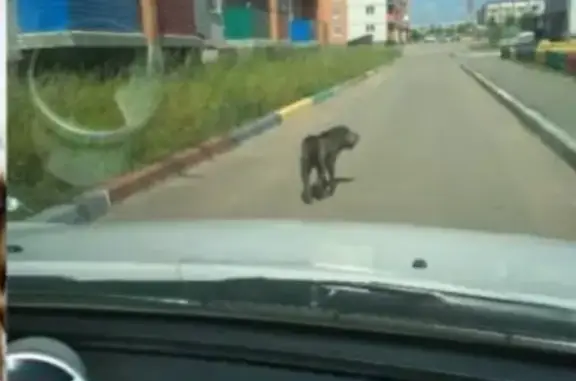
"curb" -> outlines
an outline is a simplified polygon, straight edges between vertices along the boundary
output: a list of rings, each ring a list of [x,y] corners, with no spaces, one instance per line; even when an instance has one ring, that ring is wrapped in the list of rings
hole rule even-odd
[[[576,171],[576,141],[569,135],[537,111],[526,106],[504,90],[494,84],[481,74],[469,68],[465,65],[461,64],[461,69],[475,80],[496,99],[522,121],[525,126],[532,132],[539,136],[541,140],[569,165]]]
[[[134,194],[148,188],[172,175],[211,159],[216,156],[231,150],[240,145],[245,141],[282,124],[291,114],[304,108],[319,104],[333,97],[340,92],[376,74],[384,66],[370,70],[352,79],[311,96],[306,97],[257,119],[243,124],[226,135],[212,138],[196,146],[177,152],[169,157],[138,170],[112,179],[97,189],[81,195],[68,204],[51,207],[31,217],[29,221],[77,224],[89,223],[105,215],[112,205],[122,201]]]

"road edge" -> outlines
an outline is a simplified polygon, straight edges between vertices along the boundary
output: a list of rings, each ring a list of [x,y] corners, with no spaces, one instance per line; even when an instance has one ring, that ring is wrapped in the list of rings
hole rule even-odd
[[[549,120],[539,112],[525,105],[509,93],[502,89],[478,72],[470,68],[465,63],[460,63],[460,68],[478,83],[500,103],[513,113],[529,130],[537,135],[543,142],[547,146],[576,171],[576,141],[567,133],[555,124]]]
[[[243,124],[224,135],[213,137],[195,146],[177,152],[164,159],[138,170],[117,177],[107,182],[101,187],[84,193],[76,198],[69,204],[57,205],[46,209],[28,219],[28,221],[74,224],[89,223],[107,214],[111,206],[124,200],[133,195],[149,188],[186,169],[212,159],[216,156],[227,152],[239,146],[244,142],[265,132],[279,126],[297,111],[320,104],[332,98],[344,90],[359,83],[391,65],[387,63],[346,81],[340,84],[299,100],[269,113],[264,116]]]

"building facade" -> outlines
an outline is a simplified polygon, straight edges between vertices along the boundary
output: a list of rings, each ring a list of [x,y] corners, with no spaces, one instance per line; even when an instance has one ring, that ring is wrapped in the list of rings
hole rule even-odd
[[[389,37],[389,41],[395,41],[393,42],[403,43],[407,42],[410,28],[409,9],[409,0],[388,0],[388,14],[387,18],[388,22]]]
[[[553,40],[570,39],[576,38],[576,0],[545,0],[545,9],[543,17],[544,33],[546,37]]]
[[[348,41],[349,31],[349,17],[348,2],[352,0],[325,0],[320,1],[321,5],[320,11],[321,17],[321,21],[325,28],[327,36],[327,42],[330,44],[344,44]]]
[[[520,17],[526,12],[535,10],[542,18],[545,39],[558,40],[576,38],[576,0],[501,0],[499,1],[490,1],[482,6],[477,13],[477,22],[482,25],[486,25],[492,17],[498,23],[504,23],[507,17],[512,16],[516,18]]]
[[[489,1],[482,6],[479,10],[477,20],[480,25],[485,25],[492,19],[499,24],[504,24],[507,18],[512,17],[517,19],[527,12],[534,11],[539,14],[543,13],[546,6],[546,0],[495,0],[493,1]],[[555,0],[560,2],[561,0]]]
[[[7,58],[8,62],[18,61],[21,57],[20,47],[19,46],[18,37],[19,29],[17,23],[17,16],[15,0],[8,0],[7,9],[6,22],[7,20]]]
[[[359,38],[368,34],[372,34],[376,42],[388,41],[388,25],[387,0],[381,0],[377,1],[373,0],[357,0],[355,1],[348,1],[347,14],[348,36],[348,40]]]
[[[408,0],[322,0],[320,15],[326,26],[328,37],[328,42],[334,44],[342,44],[346,42],[369,34],[373,35],[375,42],[393,41],[402,43],[407,40],[409,27],[408,6]]]

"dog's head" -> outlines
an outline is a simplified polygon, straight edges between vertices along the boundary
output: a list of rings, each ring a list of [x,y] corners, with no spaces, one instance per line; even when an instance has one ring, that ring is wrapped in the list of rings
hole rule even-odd
[[[344,147],[348,149],[352,149],[356,146],[360,139],[360,138],[359,134],[355,132],[348,128],[347,129],[344,141]]]

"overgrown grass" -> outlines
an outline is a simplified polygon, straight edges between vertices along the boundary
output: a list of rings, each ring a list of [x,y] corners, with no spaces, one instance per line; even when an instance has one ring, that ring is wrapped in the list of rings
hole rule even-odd
[[[163,158],[177,151],[194,145],[212,136],[224,133],[244,122],[356,76],[372,68],[394,61],[400,54],[397,48],[379,46],[361,46],[314,49],[295,50],[282,55],[282,59],[275,59],[264,53],[256,53],[232,64],[226,59],[203,66],[182,66],[166,76],[162,83],[163,100],[147,128],[132,139],[128,147],[130,151],[127,171],[134,170]],[[33,131],[45,130],[46,119],[34,109],[24,80],[13,77],[9,81],[8,97],[9,103],[8,121],[9,131],[9,181],[11,194],[21,197],[35,210],[68,200],[74,195],[84,191],[84,187],[73,186],[61,181],[44,169],[48,154],[33,144]],[[122,125],[123,120],[114,100],[114,93],[127,79],[121,76],[104,81],[92,75],[57,74],[39,79],[42,98],[58,113],[88,126],[107,126],[111,128]]]

